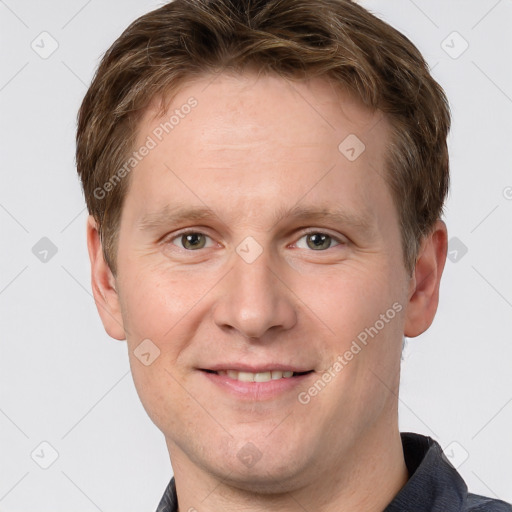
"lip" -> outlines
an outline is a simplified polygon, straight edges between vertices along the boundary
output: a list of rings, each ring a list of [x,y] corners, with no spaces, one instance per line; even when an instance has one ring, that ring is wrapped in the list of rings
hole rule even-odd
[[[220,375],[202,370],[199,372],[214,385],[223,392],[234,397],[239,400],[258,401],[264,401],[274,399],[288,394],[298,387],[303,387],[306,379],[315,374],[314,372],[290,377],[273,380],[266,382],[244,382],[233,379],[226,375]],[[256,373],[260,371],[269,371],[270,366],[260,367],[256,369],[243,369],[250,367],[243,365],[235,365],[235,368],[227,367],[230,369],[243,368],[238,371],[250,371]],[[282,365],[274,365],[272,369],[284,371],[298,371]],[[221,366],[219,370],[226,369],[226,366]],[[266,368],[262,370],[259,368]]]
[[[223,363],[217,364],[203,368],[199,368],[202,370],[218,371],[225,370],[233,370],[241,372],[260,373],[274,370],[281,371],[291,371],[297,373],[307,372],[314,369],[310,367],[304,367],[285,365],[277,363],[269,363],[254,365],[242,364],[238,362],[234,362],[232,363]]]

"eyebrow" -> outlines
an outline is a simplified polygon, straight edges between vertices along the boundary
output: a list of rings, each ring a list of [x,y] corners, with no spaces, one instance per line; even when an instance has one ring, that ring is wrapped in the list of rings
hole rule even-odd
[[[370,234],[374,233],[375,227],[367,215],[359,214],[340,209],[334,209],[326,207],[296,206],[291,208],[283,207],[276,208],[272,218],[272,227],[280,223],[285,219],[292,219],[296,221],[317,221],[330,222],[335,225],[352,228]],[[195,222],[207,219],[223,220],[209,207],[192,207],[180,206],[172,208],[167,205],[160,210],[145,214],[137,223],[137,229],[142,230],[154,230],[166,226],[176,225],[185,222]]]

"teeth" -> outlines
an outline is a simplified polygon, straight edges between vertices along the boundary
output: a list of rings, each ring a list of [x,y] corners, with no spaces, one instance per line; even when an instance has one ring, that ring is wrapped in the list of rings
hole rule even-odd
[[[263,372],[256,373],[248,372],[240,372],[233,370],[222,370],[217,372],[218,375],[226,375],[232,379],[241,381],[246,382],[267,382],[271,380],[275,380],[283,378],[289,378],[293,376],[293,371],[283,371],[275,370]]]
[[[254,382],[266,382],[271,380],[271,372],[270,372],[266,371],[268,372],[263,372],[254,374]],[[252,374],[247,374],[250,375]]]
[[[218,371],[220,372],[217,373],[226,375],[227,374],[230,378],[238,380],[238,372],[233,370],[227,370],[227,372],[223,371],[223,372]]]
[[[245,382],[253,382],[255,374],[254,374],[247,372],[238,372],[238,380]]]

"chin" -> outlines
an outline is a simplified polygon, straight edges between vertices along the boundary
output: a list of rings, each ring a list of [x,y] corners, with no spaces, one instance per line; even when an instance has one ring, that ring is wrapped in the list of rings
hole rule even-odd
[[[313,477],[311,470],[316,466],[305,454],[304,446],[299,443],[294,444],[287,453],[284,443],[279,446],[269,444],[260,450],[252,442],[243,443],[236,442],[236,446],[231,445],[228,450],[222,450],[217,454],[209,452],[207,460],[202,461],[203,468],[224,484],[237,489],[262,494],[275,494],[292,492],[306,485]],[[262,440],[259,446],[264,445]]]
[[[295,466],[291,465],[271,467],[266,467],[263,462],[259,468],[255,467],[251,469],[242,470],[238,467],[226,472],[226,467],[218,468],[214,474],[225,485],[248,492],[263,494],[276,495],[290,493],[303,487],[308,480],[303,471]]]

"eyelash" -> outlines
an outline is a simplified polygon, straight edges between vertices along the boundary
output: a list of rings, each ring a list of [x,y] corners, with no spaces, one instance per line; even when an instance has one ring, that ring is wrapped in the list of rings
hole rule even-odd
[[[332,235],[326,232],[316,229],[318,230],[310,230],[302,232],[296,243],[303,238],[309,235],[316,234],[326,235],[333,241],[337,242],[337,245],[327,248],[329,249],[315,251],[311,249],[312,252],[327,252],[327,250],[331,249],[338,246],[346,245],[347,241]],[[211,239],[209,235],[200,231],[186,230],[173,235],[172,238],[168,238],[163,242],[167,245],[168,244],[174,245],[173,241],[182,237],[189,234],[199,234],[207,237]],[[180,250],[188,252],[199,252],[201,249],[194,250],[190,250],[177,246]],[[202,249],[206,249],[209,247],[204,247]]]

